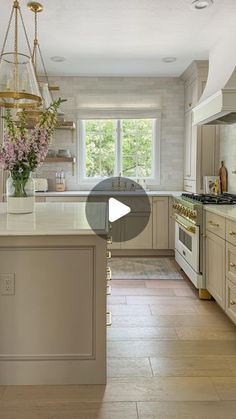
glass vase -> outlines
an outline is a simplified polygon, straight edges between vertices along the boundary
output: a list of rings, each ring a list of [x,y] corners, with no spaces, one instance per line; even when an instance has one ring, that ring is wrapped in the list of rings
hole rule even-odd
[[[7,212],[13,214],[23,214],[30,213],[34,212],[35,208],[35,189],[34,180],[31,172],[10,172],[6,185],[7,201]]]

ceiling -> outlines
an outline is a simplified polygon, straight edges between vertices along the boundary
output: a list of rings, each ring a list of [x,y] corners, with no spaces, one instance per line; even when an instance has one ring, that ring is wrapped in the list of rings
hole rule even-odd
[[[226,35],[230,31],[235,32],[236,14],[236,0],[214,0],[214,6],[201,11],[195,11],[190,8],[191,0],[53,0],[42,0],[45,10],[39,17],[39,38],[48,73],[52,75],[125,76],[179,76],[193,59],[207,59],[210,50],[218,40]],[[0,31],[0,46],[2,43],[13,0],[1,0]],[[26,8],[28,0],[21,0],[20,3],[28,34],[33,40],[33,14]],[[66,58],[65,62],[55,63],[50,60],[51,56],[61,56]],[[173,63],[163,63],[162,59],[169,56],[177,57],[177,61]]]

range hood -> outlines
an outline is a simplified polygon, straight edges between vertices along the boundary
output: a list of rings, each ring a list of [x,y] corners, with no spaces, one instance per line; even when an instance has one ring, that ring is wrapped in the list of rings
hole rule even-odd
[[[210,53],[209,60],[209,69],[208,78],[205,89],[201,97],[197,106],[193,110],[193,125],[213,125],[220,124],[225,125],[236,123],[236,61],[235,46],[236,38],[232,36],[231,38],[222,40]]]

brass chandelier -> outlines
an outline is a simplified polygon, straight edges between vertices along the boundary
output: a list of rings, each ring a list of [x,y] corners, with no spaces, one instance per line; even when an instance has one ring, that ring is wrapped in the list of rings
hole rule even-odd
[[[35,28],[34,41],[32,58],[36,75],[40,89],[41,95],[43,100],[42,104],[43,108],[48,108],[53,101],[53,99],[49,89],[49,81],[43,57],[40,46],[38,35],[38,13],[43,12],[43,5],[37,2],[31,2],[26,5],[34,14]],[[46,82],[39,81],[38,70],[38,64],[40,60],[43,71],[43,76]]]
[[[0,56],[0,107],[11,108],[28,109],[37,108],[41,105],[42,101],[41,95],[33,63],[31,50],[22,15],[19,3],[19,0],[14,0],[10,17]],[[19,52],[19,22],[21,23],[27,46],[29,53],[28,55]],[[14,20],[14,45],[13,52],[5,52],[6,43]]]

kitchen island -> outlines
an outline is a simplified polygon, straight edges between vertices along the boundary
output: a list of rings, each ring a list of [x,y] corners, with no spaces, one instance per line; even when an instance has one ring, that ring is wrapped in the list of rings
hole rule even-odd
[[[0,300],[0,385],[23,384],[104,384],[106,380],[106,258],[107,208],[104,203],[89,204],[94,206],[94,215],[96,219],[96,231],[91,230],[85,216],[85,203],[38,203],[34,214],[14,215],[6,214],[6,204],[0,204],[0,283],[1,287]]]

